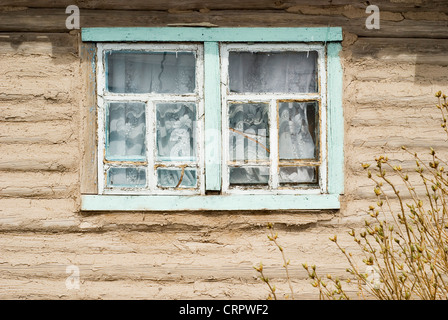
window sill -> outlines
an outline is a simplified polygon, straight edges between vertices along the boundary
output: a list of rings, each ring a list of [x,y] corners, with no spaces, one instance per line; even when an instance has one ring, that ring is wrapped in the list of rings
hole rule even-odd
[[[81,202],[81,210],[84,211],[244,211],[267,210],[313,210],[336,209],[340,208],[339,194],[320,194],[318,195],[214,195],[200,196],[196,195],[192,196],[142,196],[104,195],[82,195]]]

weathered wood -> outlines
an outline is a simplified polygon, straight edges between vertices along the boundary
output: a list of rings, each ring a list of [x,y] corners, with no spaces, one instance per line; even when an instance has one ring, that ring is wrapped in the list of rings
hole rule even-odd
[[[207,51],[207,46],[213,43],[215,46],[220,42],[306,42],[342,41],[342,29],[333,27],[309,28],[215,28],[193,27],[173,27],[151,28],[84,28],[82,31],[82,40],[94,42],[158,42],[205,42],[205,47],[204,51]]]
[[[342,49],[341,43],[330,43],[327,47],[327,68],[328,78],[327,82],[328,96],[327,102],[328,130],[328,139],[327,143],[328,147],[328,193],[342,194],[344,191],[344,128],[343,97],[343,82],[342,84],[343,73],[340,58],[340,52]]]
[[[152,27],[165,26],[176,23],[210,23],[222,27],[310,27],[341,26],[345,30],[360,36],[373,37],[429,38],[447,38],[448,21],[413,20],[405,19],[401,21],[382,21],[380,30],[369,30],[364,26],[367,15],[353,18],[349,18],[342,15],[308,15],[271,10],[262,10],[258,11],[246,10],[212,11],[206,13],[194,12],[171,13],[164,11],[136,11],[114,10],[96,10],[86,9],[81,12],[81,27]],[[7,32],[68,32],[65,26],[65,22],[68,16],[62,9],[28,9],[20,11],[4,12],[0,13],[0,31]]]
[[[0,144],[61,144],[66,143],[75,138],[73,134],[74,134],[71,124],[72,124],[72,120],[67,120],[63,121],[52,121],[30,122],[9,122],[3,123],[0,127]]]
[[[221,196],[222,195],[196,196],[173,196],[163,195],[157,196],[153,195],[145,196],[139,195],[135,196],[129,195],[119,197],[112,195],[85,195],[81,197],[82,205],[81,210],[98,212],[105,211],[148,211],[152,212],[161,211],[171,212],[176,211],[180,212],[203,211],[232,211],[237,212],[254,210],[252,211],[287,210],[307,210],[340,209],[340,204],[338,194],[332,194],[309,194],[295,195],[279,194],[271,195],[267,194],[263,195],[248,195],[237,194]]]
[[[77,37],[66,33],[24,33],[4,33],[0,34],[0,54],[18,54],[26,56],[40,54],[55,57],[62,54],[77,54]]]
[[[5,54],[1,56],[0,63],[0,68],[2,71],[2,81],[0,85],[0,101],[24,101],[31,102],[35,107],[33,100],[37,98],[62,103],[73,102],[73,98],[76,92],[72,90],[74,84],[72,80],[77,66],[77,58],[73,55],[60,55],[52,56],[48,54],[31,54],[33,50],[29,50],[30,55],[25,57],[20,55],[10,54]]]
[[[42,98],[30,98],[28,102],[29,103],[16,101],[27,97],[22,96],[17,98],[17,100],[13,100],[0,99],[0,122],[30,122],[53,121],[70,120],[74,117],[76,110],[73,109],[72,106],[63,102],[59,103],[52,103]]]
[[[98,191],[98,167],[97,163],[98,159],[97,152],[97,108],[96,85],[96,48],[95,44],[87,43],[82,43],[80,48],[81,70],[85,95],[82,104],[82,115],[83,141],[81,171],[81,181],[80,190],[82,194],[96,194]]]
[[[221,139],[221,110],[220,106],[221,102],[220,87],[220,65],[219,44],[216,42],[205,42],[204,47],[204,67],[205,71],[204,78],[204,86],[205,122],[204,129],[206,136],[205,145],[206,143],[205,166],[205,175],[206,190],[221,190],[222,181],[221,180],[221,154],[222,146],[220,145]]]
[[[101,281],[92,281],[81,282],[80,290],[67,290],[65,286],[66,277],[58,279],[39,279],[39,281],[31,281],[27,279],[18,279],[2,277],[0,279],[3,285],[0,289],[0,295],[3,300],[35,300],[146,300],[150,299],[169,300],[213,299],[230,300],[245,300],[250,299],[263,301],[268,298],[268,290],[266,284],[260,281],[251,283],[229,279],[225,282],[218,282],[211,279],[187,282],[153,281],[145,280],[132,281],[131,279],[112,281],[105,279]],[[301,300],[318,300],[318,292],[308,281],[302,281],[295,294],[295,298]],[[276,279],[277,292],[289,292],[288,284],[284,281]],[[356,299],[356,292],[352,291],[353,295]]]
[[[107,1],[89,0],[80,1],[68,0],[61,0],[57,1],[49,0],[3,0],[1,5],[13,8],[15,7],[44,8],[65,8],[70,5],[76,4],[80,9],[102,9],[125,10],[170,10],[174,11],[191,10],[202,10],[255,9],[261,10],[272,9],[276,9],[280,10],[298,6],[315,6],[333,8],[339,6],[345,6],[349,5],[358,8],[366,9],[368,3],[363,0],[284,0],[280,1],[262,0],[248,0],[244,1],[234,0],[223,1],[211,0],[185,0],[181,1],[175,0],[161,0],[157,1],[137,0],[131,0],[124,2],[121,0],[111,0]],[[393,0],[376,0],[374,4],[379,6],[380,10],[386,10],[398,12],[413,11],[439,11],[446,12],[446,0],[403,0],[398,2]]]
[[[78,265],[83,281],[116,281],[130,279],[134,281],[162,281],[191,282],[203,280],[222,282],[228,281],[238,275],[238,280],[256,284],[259,281],[253,267],[255,263],[245,261],[237,264],[230,262],[226,264],[196,265],[189,263],[164,263],[159,265],[149,264],[130,264],[126,266],[122,264],[116,265],[104,263],[104,264],[99,263],[86,265]],[[13,278],[20,279],[25,279],[29,278],[38,279],[64,279],[68,276],[65,272],[67,264],[53,263],[48,263],[33,265],[12,265],[8,263],[4,263],[0,265],[0,277],[6,275]],[[280,279],[285,279],[285,273],[281,265],[277,264],[273,266],[265,266],[264,271],[269,274],[269,279],[277,281]],[[293,277],[294,282],[307,279],[308,275],[301,265],[289,266],[290,275]],[[322,274],[326,274],[331,271],[333,274],[343,278],[347,278],[346,267],[342,266],[324,267],[319,269]]]
[[[159,294],[160,298],[201,297],[209,296],[235,298],[254,297],[265,298],[267,292],[253,267],[262,260],[266,274],[275,283],[279,292],[283,292],[286,277],[280,253],[270,246],[264,230],[260,232],[245,232],[236,237],[233,232],[217,233],[206,236],[189,232],[183,234],[171,232],[159,233],[134,232],[118,233],[66,233],[48,234],[28,232],[3,234],[0,238],[0,268],[1,296],[17,296],[21,294],[32,297],[46,294],[50,296],[70,295],[65,285],[65,281],[69,275],[66,271],[66,266],[73,265],[79,268],[80,289],[78,294],[87,298],[103,288],[109,298],[126,297],[130,298],[143,297],[147,294]],[[285,246],[285,253],[291,261],[290,270],[294,289],[298,294],[312,289],[301,263],[305,261],[311,261],[316,264],[319,272],[335,274],[344,280],[347,276],[343,254],[334,254],[335,246],[327,239],[336,230],[332,227],[327,230],[320,228],[314,236],[315,241],[306,240],[289,232],[280,232],[279,236]],[[54,284],[44,292],[41,286],[49,283]],[[324,264],[331,259],[325,256],[332,252],[331,265]],[[323,255],[324,259],[316,261],[314,257]],[[343,235],[340,243],[346,247]],[[156,287],[155,292],[144,288]],[[22,286],[14,287],[23,280]],[[128,290],[129,286],[135,290]]]
[[[422,137],[414,137],[412,138],[400,136],[376,136],[369,139],[355,139],[353,142],[353,146],[358,147],[362,146],[363,147],[377,148],[380,153],[381,148],[394,149],[398,149],[404,146],[411,148],[427,148],[432,147],[435,149],[442,149],[447,147],[447,143],[438,139],[434,139],[432,136]]]
[[[282,26],[289,27],[312,26],[338,26],[361,37],[343,44],[341,56],[344,79],[343,107],[345,123],[345,195],[341,197],[342,208],[339,212],[329,211],[292,213],[288,212],[199,212],[121,213],[80,214],[80,193],[95,193],[91,178],[98,176],[88,168],[95,160],[90,152],[97,151],[93,144],[96,122],[92,72],[92,46],[83,46],[78,55],[76,37],[66,31],[64,7],[77,1],[23,0],[4,0],[1,5],[40,7],[30,10],[0,7],[0,31],[17,30],[14,34],[0,34],[0,69],[3,77],[0,86],[0,286],[0,298],[111,298],[174,298],[218,298],[263,299],[268,294],[265,285],[258,280],[252,266],[262,261],[266,272],[280,291],[287,286],[279,252],[266,238],[265,224],[272,221],[279,232],[280,240],[291,263],[294,287],[298,298],[317,298],[301,267],[301,263],[317,264],[319,272],[345,276],[346,260],[327,238],[337,233],[342,242],[350,225],[363,226],[369,205],[377,203],[373,188],[360,164],[386,152],[405,169],[413,170],[414,162],[397,151],[404,143],[416,151],[428,152],[429,145],[446,151],[446,143],[437,127],[429,126],[437,117],[437,110],[433,110],[434,92],[448,86],[447,40],[434,40],[422,38],[447,38],[447,23],[437,11],[447,12],[446,0],[377,0],[383,18],[380,30],[365,30],[365,1],[333,0],[328,7],[330,0],[238,1],[142,1],[78,1],[81,8],[81,26],[164,26],[175,23],[208,23],[220,26]],[[69,291],[65,286],[66,275],[65,266],[74,264],[80,267],[81,291]],[[419,20],[429,11],[435,13],[426,20]],[[346,14],[343,5],[351,5]],[[88,8],[115,10],[92,10]]]
[[[68,198],[75,192],[77,179],[77,173],[69,172],[26,172],[17,171],[13,172],[3,172],[0,176],[0,197],[18,197],[22,198],[31,197],[40,197],[57,199],[58,198]]]
[[[47,144],[20,144],[10,145],[0,144],[0,170],[15,171],[74,171],[78,166],[78,154],[77,141],[70,141],[72,142],[57,145]]]
[[[448,41],[444,39],[411,39],[407,38],[403,39],[381,38],[360,38],[349,48],[353,58],[361,62],[367,58],[373,59],[378,63],[403,63],[426,64],[444,66],[448,66],[448,56],[446,52],[448,51]]]

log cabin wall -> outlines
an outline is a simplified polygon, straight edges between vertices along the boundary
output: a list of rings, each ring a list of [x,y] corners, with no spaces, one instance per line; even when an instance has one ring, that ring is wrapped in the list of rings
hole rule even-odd
[[[349,228],[362,226],[370,203],[376,202],[372,187],[360,165],[380,154],[385,154],[410,170],[414,163],[399,150],[402,145],[423,154],[431,146],[444,152],[446,145],[438,123],[439,116],[434,93],[448,88],[448,8],[446,0],[379,0],[374,3],[380,10],[380,30],[370,30],[365,28],[367,1],[323,0],[154,1],[48,0],[0,0],[0,299],[145,299],[204,298],[265,299],[268,293],[265,285],[259,280],[253,266],[262,261],[266,272],[281,292],[288,292],[281,256],[267,239],[266,223],[274,223],[289,260],[296,298],[317,299],[318,295],[307,279],[301,263],[316,264],[322,273],[345,275],[346,261],[328,238],[336,233],[348,248],[354,248],[346,232]],[[264,212],[212,213],[208,212],[146,213],[103,213],[87,214],[80,211],[80,195],[90,179],[82,174],[91,138],[85,128],[89,121],[87,92],[92,85],[89,75],[89,48],[81,43],[79,30],[67,30],[65,7],[75,4],[80,8],[81,27],[133,27],[186,26],[249,27],[298,27],[333,26],[342,27],[344,36],[341,58],[344,73],[343,100],[345,127],[345,193],[341,198],[342,208],[337,211],[305,212]],[[76,265],[80,272],[80,288],[68,291],[66,267]]]

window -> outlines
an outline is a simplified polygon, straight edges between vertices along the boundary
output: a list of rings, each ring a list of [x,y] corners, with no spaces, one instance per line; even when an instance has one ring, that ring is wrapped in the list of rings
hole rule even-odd
[[[88,28],[83,30],[83,41],[97,42],[97,56],[98,146],[98,195],[82,195],[83,210],[220,210],[333,209],[339,207],[339,194],[343,192],[342,107],[342,74],[338,55],[340,48],[341,28]]]

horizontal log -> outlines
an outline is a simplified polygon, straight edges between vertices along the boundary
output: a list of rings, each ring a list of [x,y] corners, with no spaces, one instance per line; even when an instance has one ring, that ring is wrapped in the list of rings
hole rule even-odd
[[[346,101],[357,105],[357,106],[366,105],[371,108],[374,107],[386,107],[386,106],[398,108],[413,106],[427,107],[438,102],[434,95],[438,90],[442,90],[445,83],[445,81],[437,84],[437,87],[429,83],[423,85],[419,83],[411,82],[397,82],[393,83],[370,81],[352,81],[345,89],[344,96],[346,97]],[[448,85],[448,80],[446,80],[446,84]]]
[[[413,83],[421,85],[426,85],[431,82],[443,88],[448,76],[448,67],[434,64],[420,64],[403,62],[389,63],[381,63],[380,61],[369,59],[369,61],[363,61],[362,64],[352,68],[346,68],[344,71],[344,75],[346,82],[351,84],[355,81],[368,82],[380,82],[393,84],[398,83],[407,83],[413,86]],[[434,105],[432,97],[423,105]]]
[[[32,197],[57,198],[66,198],[71,196],[75,193],[78,177],[77,173],[43,172],[11,172],[2,172],[0,179],[0,197],[17,197],[21,198]]]
[[[345,164],[345,169],[349,174],[346,179],[351,179],[355,174],[357,178],[362,177],[367,177],[367,170],[363,169],[362,164],[370,164],[372,169],[376,169],[376,163],[373,158],[364,158],[353,160],[348,160]],[[415,160],[405,160],[398,158],[389,158],[391,166],[401,166],[403,171],[407,173],[412,172],[410,173],[415,173],[415,169],[417,168]],[[386,168],[391,171],[393,170],[388,167]]]
[[[59,199],[44,199],[22,198],[8,198],[4,197],[0,199],[0,230],[10,232],[14,230],[21,232],[43,230],[47,232],[63,232],[73,228],[79,230],[79,219],[76,213],[77,206],[76,202],[73,198]]]
[[[202,280],[186,282],[154,281],[147,281],[141,280],[135,281],[131,279],[112,281],[105,280],[101,281],[80,281],[80,290],[68,290],[65,284],[68,273],[65,278],[55,279],[40,279],[36,282],[29,279],[18,279],[1,277],[0,281],[4,284],[0,289],[0,294],[4,300],[123,300],[189,300],[193,299],[198,300],[206,299],[210,300],[217,299],[225,301],[230,299],[229,304],[233,300],[257,300],[262,301],[267,299],[269,291],[265,283],[260,280],[249,283],[238,279],[232,279],[222,282]],[[300,300],[319,300],[319,290],[313,287],[309,279],[295,282],[294,291],[294,298]],[[288,282],[277,278],[275,282],[279,299],[284,299],[283,295],[290,292]],[[345,292],[354,299],[359,299],[357,288],[345,283],[343,287]],[[162,303],[161,308],[152,308],[153,312],[166,312]]]
[[[358,109],[355,115],[347,119],[349,125],[353,127],[381,127],[382,131],[385,128],[390,128],[395,131],[402,129],[399,127],[407,127],[412,128],[418,132],[420,127],[424,130],[432,127],[435,132],[441,132],[440,125],[442,121],[441,112],[435,106],[431,105],[432,106],[417,108],[411,108],[384,107],[362,108]]]
[[[62,54],[76,54],[78,50],[77,45],[77,36],[66,33],[40,33],[36,34],[30,33],[4,33],[0,35],[0,54],[19,54],[27,56],[39,54],[42,55],[49,55],[53,57],[53,59]]]
[[[60,144],[69,142],[74,139],[78,139],[75,135],[76,130],[73,126],[72,121],[68,120],[64,121],[55,121],[33,122],[11,122],[3,123],[0,127],[0,143],[5,144]]]
[[[342,15],[331,16],[315,15],[308,15],[271,10],[252,11],[248,10],[211,11],[206,13],[196,12],[180,12],[173,13],[162,11],[135,11],[113,10],[100,10],[84,9],[80,16],[80,27],[149,27],[166,26],[172,24],[200,24],[207,23],[224,27],[292,27],[341,26],[344,30],[360,36],[373,37],[429,38],[448,38],[446,31],[448,25],[448,21],[410,20],[405,19],[401,21],[382,21],[380,30],[368,30],[365,26],[366,17],[349,18]],[[0,13],[0,31],[7,32],[68,32],[65,25],[67,14],[62,9],[28,9],[24,10]]]
[[[408,149],[422,148],[427,148],[432,147],[436,150],[446,148],[447,142],[441,139],[435,139],[431,136],[423,137],[416,137],[394,136],[386,136],[378,135],[371,138],[372,139],[367,138],[361,139],[357,138],[353,139],[353,147],[376,148],[381,148],[387,150],[394,149],[398,149],[405,145]]]
[[[443,39],[433,40],[435,39],[414,39],[368,38],[360,38],[349,48],[353,59],[362,63],[367,58],[373,58],[378,64],[383,63],[401,63],[424,64],[444,66],[448,66],[448,57],[446,53],[448,49],[448,41]]]
[[[359,183],[353,183],[352,181],[352,186],[350,183],[346,183],[346,191],[353,199],[360,200],[360,199],[365,200],[371,199],[377,202],[377,197],[374,191],[375,186],[373,182],[368,185],[359,185]],[[414,195],[409,192],[403,182],[395,184],[395,188],[399,191],[400,198],[408,203],[411,203]],[[426,193],[426,188],[422,185],[416,185],[414,191],[417,196],[420,199],[427,202]],[[383,198],[384,194],[389,198],[391,202],[398,201],[398,199],[394,193],[391,187],[383,187]]]
[[[223,282],[235,279],[249,283],[258,283],[257,274],[253,267],[256,263],[247,262],[235,264],[233,263],[206,265],[196,265],[193,263],[164,263],[160,265],[145,264],[139,265],[115,265],[98,263],[91,265],[78,265],[80,277],[83,281],[118,281],[122,280],[143,281],[189,282],[200,281],[206,281]],[[25,264],[25,265],[2,263],[0,266],[0,278],[9,277],[17,279],[33,279],[37,280],[46,279],[67,279],[66,268],[69,264],[56,264],[48,263],[36,265]],[[266,263],[263,270],[265,274],[269,274],[269,279],[276,281],[285,279],[285,272],[281,265],[270,266]],[[321,267],[318,271],[325,275],[331,272],[335,276],[343,278],[347,278],[346,266],[342,265],[343,266]],[[293,282],[307,280],[308,276],[303,267],[299,266],[289,266],[289,271]]]
[[[20,144],[0,144],[0,170],[7,171],[71,171],[76,170],[79,165],[78,162],[78,146],[75,140],[68,143],[56,145]]]
[[[284,0],[280,1],[258,0],[248,0],[244,1],[232,0],[225,1],[207,0],[200,1],[194,0],[185,0],[181,1],[173,0],[148,1],[144,0],[131,0],[124,2],[120,0],[110,0],[106,1],[90,0],[79,1],[67,0],[60,0],[56,2],[51,0],[3,0],[2,5],[7,6],[10,11],[20,7],[39,8],[64,8],[75,3],[79,8],[86,9],[138,10],[198,10],[205,9],[214,10],[237,9],[252,9],[256,10],[273,9],[285,9],[298,6],[316,6],[332,8],[339,6],[345,6],[350,5],[356,8],[366,9],[367,3],[362,0]],[[446,12],[445,0],[402,0],[398,2],[393,0],[376,0],[375,4],[379,6],[382,10],[387,10],[396,12],[415,11],[439,11]]]
[[[56,102],[47,100],[40,98],[35,98],[20,96],[17,100],[29,98],[26,102],[17,101],[10,99],[7,101],[0,99],[0,122],[30,122],[53,121],[73,120],[76,112],[72,105],[57,101]]]

